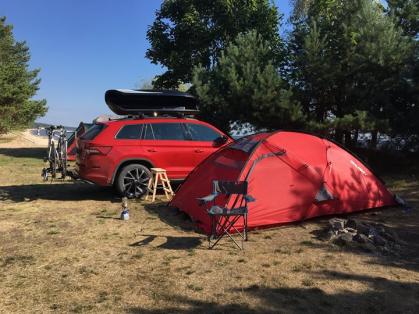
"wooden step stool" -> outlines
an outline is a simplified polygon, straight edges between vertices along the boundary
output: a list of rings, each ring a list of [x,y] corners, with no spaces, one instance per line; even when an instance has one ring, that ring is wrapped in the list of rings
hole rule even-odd
[[[150,192],[152,192],[152,200],[150,200],[154,203],[157,190],[157,188],[162,188],[165,194],[167,199],[170,200],[174,195],[170,182],[167,176],[166,170],[161,168],[151,168],[152,175],[149,181],[147,194],[145,200],[149,200],[148,199]]]

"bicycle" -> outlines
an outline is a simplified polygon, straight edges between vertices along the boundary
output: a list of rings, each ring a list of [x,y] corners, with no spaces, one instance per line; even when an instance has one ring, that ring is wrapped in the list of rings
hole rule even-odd
[[[50,174],[52,179],[56,178],[57,173],[61,173],[61,179],[65,178],[67,174],[67,141],[66,134],[67,132],[63,126],[51,126],[47,128],[42,128],[47,131],[48,139],[48,155],[44,159],[45,163],[49,163],[49,167],[43,167],[41,175],[45,181],[47,181]],[[58,135],[58,139],[56,142],[53,138]],[[57,144],[54,143],[57,142]]]

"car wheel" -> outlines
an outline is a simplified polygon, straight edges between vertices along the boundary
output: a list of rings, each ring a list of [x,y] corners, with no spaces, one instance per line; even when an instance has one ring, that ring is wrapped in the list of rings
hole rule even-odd
[[[151,176],[150,170],[146,167],[140,164],[131,164],[124,167],[120,172],[115,183],[117,192],[122,196],[126,196],[130,198],[137,198],[141,197],[146,194],[147,190],[148,183]]]

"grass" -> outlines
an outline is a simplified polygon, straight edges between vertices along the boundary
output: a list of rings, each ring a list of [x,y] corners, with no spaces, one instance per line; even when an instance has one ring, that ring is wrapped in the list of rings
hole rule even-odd
[[[202,289],[204,288],[200,286],[196,286],[191,284],[190,284],[186,286],[188,287],[187,288],[191,290],[196,292],[204,290]]]
[[[130,201],[130,221],[119,221],[120,201],[110,190],[84,184],[58,181],[51,183],[41,182],[42,151],[38,149],[4,149],[0,147],[0,293],[0,313],[51,312],[93,313],[103,312],[154,313],[177,312],[213,313],[318,312],[342,313],[361,312],[416,312],[419,307],[419,214],[415,211],[405,214],[400,208],[356,214],[357,218],[384,223],[393,228],[408,245],[398,258],[339,248],[317,239],[315,233],[327,223],[327,219],[312,220],[301,225],[289,225],[273,229],[250,232],[244,251],[238,251],[230,241],[224,240],[212,250],[208,250],[205,236],[183,227],[184,222],[162,202],[153,207],[139,201]],[[396,178],[390,176],[385,179],[395,191],[403,196],[416,208],[419,203],[419,183],[414,177]]]
[[[302,281],[302,285],[308,287],[314,286],[314,284],[315,284],[313,280],[309,278],[304,279]]]
[[[6,256],[2,258],[1,259],[1,267],[6,267],[18,264],[21,266],[25,266],[27,265],[34,264],[34,257],[29,255],[30,256],[24,255],[13,255],[11,256]]]

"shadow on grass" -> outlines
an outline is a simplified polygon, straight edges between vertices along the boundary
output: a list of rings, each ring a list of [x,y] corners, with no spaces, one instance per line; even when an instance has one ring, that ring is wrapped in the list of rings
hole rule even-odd
[[[208,240],[207,236],[187,214],[174,207],[170,207],[164,202],[159,203],[143,203],[144,208],[147,212],[156,217],[166,224],[178,230],[185,232],[193,232],[198,236],[194,237],[180,237],[176,238],[172,237],[167,237],[168,241],[166,245],[171,246],[162,248],[178,249],[188,249],[197,247]],[[236,250],[237,248],[227,235],[211,250],[216,251],[226,251],[231,252],[231,249]],[[145,239],[138,242],[138,245],[144,245],[143,241],[149,241]],[[232,235],[236,240],[240,240],[237,235]],[[208,245],[204,245],[206,251]],[[150,242],[155,239],[149,239]],[[253,234],[251,230],[249,234]],[[153,237],[159,237],[158,235]],[[179,248],[175,247],[179,245]]]
[[[5,186],[0,186],[0,201],[24,202],[38,200],[70,201],[94,200],[103,201],[120,202],[120,198],[115,195],[111,188],[103,187],[80,183],[56,183],[52,184],[48,183],[42,184],[19,185]]]
[[[11,157],[22,158],[31,158],[42,159],[46,156],[47,152],[46,148],[31,147],[33,148],[0,148],[0,155],[3,155]]]
[[[413,313],[417,312],[419,301],[417,297],[419,290],[419,283],[404,283],[379,277],[373,277],[343,273],[326,271],[321,273],[311,273],[313,283],[307,282],[306,288],[296,288],[282,287],[274,288],[256,284],[245,287],[234,288],[226,292],[232,301],[224,305],[214,301],[198,300],[186,295],[174,294],[165,294],[159,295],[160,299],[177,305],[153,310],[139,307],[127,309],[127,313],[146,313],[150,314],[161,313],[301,313]],[[334,294],[328,294],[314,285],[332,285],[336,282],[344,282],[346,281],[368,287],[358,292],[339,290]],[[256,305],[250,306],[239,302],[246,299]]]
[[[158,248],[174,250],[184,250],[193,249],[199,247],[202,243],[203,237],[187,237],[183,236],[179,237],[173,236],[151,235],[139,235],[145,238],[129,245],[132,247],[145,246],[150,244],[154,240],[157,238],[162,238],[166,239],[166,242],[158,246]]]
[[[121,220],[121,218],[112,217],[108,216],[100,215],[95,217],[101,219],[117,220]]]
[[[169,206],[164,202],[160,202],[158,203],[143,203],[144,209],[153,216],[157,216],[160,220],[173,227],[180,230],[185,231],[199,231],[197,228],[195,223],[191,220],[189,216],[175,208]]]

